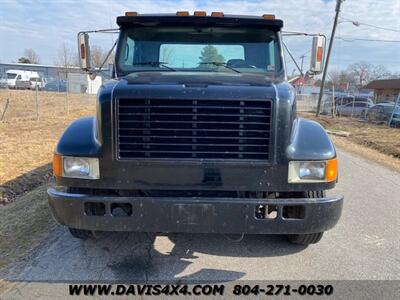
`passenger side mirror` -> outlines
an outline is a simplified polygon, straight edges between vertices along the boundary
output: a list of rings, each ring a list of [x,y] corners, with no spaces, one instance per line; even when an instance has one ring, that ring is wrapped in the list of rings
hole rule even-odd
[[[90,48],[89,43],[89,34],[84,32],[80,32],[78,35],[78,49],[80,65],[81,69],[88,71],[91,69]]]
[[[312,42],[312,47],[310,64],[310,68],[309,73],[313,75],[317,75],[323,72],[324,65],[324,61],[325,49],[326,40],[324,36],[314,36]]]

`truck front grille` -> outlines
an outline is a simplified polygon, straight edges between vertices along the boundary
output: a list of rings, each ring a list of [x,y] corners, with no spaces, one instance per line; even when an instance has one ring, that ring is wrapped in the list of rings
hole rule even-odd
[[[272,124],[272,100],[204,100],[182,99],[116,99],[116,117],[117,153],[119,159],[135,159],[139,158],[166,159],[214,159],[253,160],[270,160]]]

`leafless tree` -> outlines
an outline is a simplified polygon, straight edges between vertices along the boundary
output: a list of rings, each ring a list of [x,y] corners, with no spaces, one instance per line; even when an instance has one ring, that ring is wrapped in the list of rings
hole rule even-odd
[[[107,55],[107,51],[103,50],[104,49],[100,46],[94,45],[90,47],[91,60],[93,67],[100,67],[103,63]]]
[[[100,46],[96,45],[94,45],[90,47],[90,51],[91,57],[92,66],[98,68],[103,65],[103,68],[106,68],[109,63],[113,63],[114,61],[114,56],[113,52],[107,59],[108,52],[109,54],[109,49],[105,49]]]
[[[58,55],[54,63],[59,66],[61,67],[59,71],[60,75],[64,75],[66,77],[69,72],[69,69],[72,67],[79,66],[79,61],[77,52],[69,45],[65,43],[62,43],[58,51]]]
[[[383,79],[387,79],[393,77],[393,75],[385,66],[381,65],[374,65],[364,61],[352,64],[347,68],[347,71],[353,78],[357,83],[357,85],[362,86],[373,80]]]
[[[384,66],[382,65],[377,65],[376,67],[375,65],[371,71],[371,79],[373,80],[382,79],[386,79],[391,78],[393,74]]]
[[[371,71],[373,67],[370,63],[363,61],[361,61],[357,63],[354,63],[348,66],[347,70],[355,80],[357,85],[362,86],[369,82],[371,79]]]
[[[79,64],[77,52],[69,45],[65,43],[62,43],[58,51],[58,55],[56,60],[55,63],[56,64],[65,68],[69,68],[73,66],[78,66]]]
[[[329,80],[327,83],[327,87],[333,88],[332,87],[333,84],[336,87],[340,87],[348,84],[349,86],[353,86],[357,84],[357,83],[353,75],[354,74],[352,74],[345,70],[333,70],[328,73],[329,75]]]
[[[30,63],[33,64],[39,64],[40,62],[40,58],[39,56],[33,49],[29,48],[24,50],[24,57],[29,60]]]

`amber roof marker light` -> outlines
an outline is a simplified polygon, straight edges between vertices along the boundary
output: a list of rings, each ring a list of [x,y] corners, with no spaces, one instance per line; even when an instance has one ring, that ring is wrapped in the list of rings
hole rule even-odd
[[[205,17],[207,15],[206,11],[194,11],[194,16],[203,17]]]
[[[262,17],[264,19],[270,20],[274,20],[275,19],[275,15],[271,14],[263,14]]]
[[[213,17],[224,17],[224,13],[222,12],[212,12],[211,15]]]
[[[187,11],[177,11],[176,14],[176,16],[189,16],[189,12]]]
[[[134,17],[138,16],[138,13],[136,12],[125,12],[125,16],[130,17]]]

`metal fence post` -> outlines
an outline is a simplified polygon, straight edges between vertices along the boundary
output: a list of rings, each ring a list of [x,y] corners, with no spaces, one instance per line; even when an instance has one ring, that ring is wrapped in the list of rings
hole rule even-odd
[[[332,83],[333,88],[332,99],[332,117],[335,118],[336,116],[335,109],[336,111],[335,106],[335,88],[333,84]]]
[[[7,98],[4,110],[2,113],[0,120],[1,121],[5,120],[4,119],[4,117],[8,108],[10,100],[11,99]]]
[[[38,86],[37,77],[35,80],[35,91],[36,89],[35,95],[36,111],[36,120],[39,120],[39,106],[38,91]]]
[[[393,119],[394,113],[396,109],[400,103],[400,93],[399,93],[396,101],[395,102],[394,107],[392,111],[391,116],[389,120],[388,124],[389,128],[391,124]]]
[[[69,80],[68,71],[66,74],[66,93],[65,106],[66,116],[68,116],[69,112],[68,102],[69,98]]]

